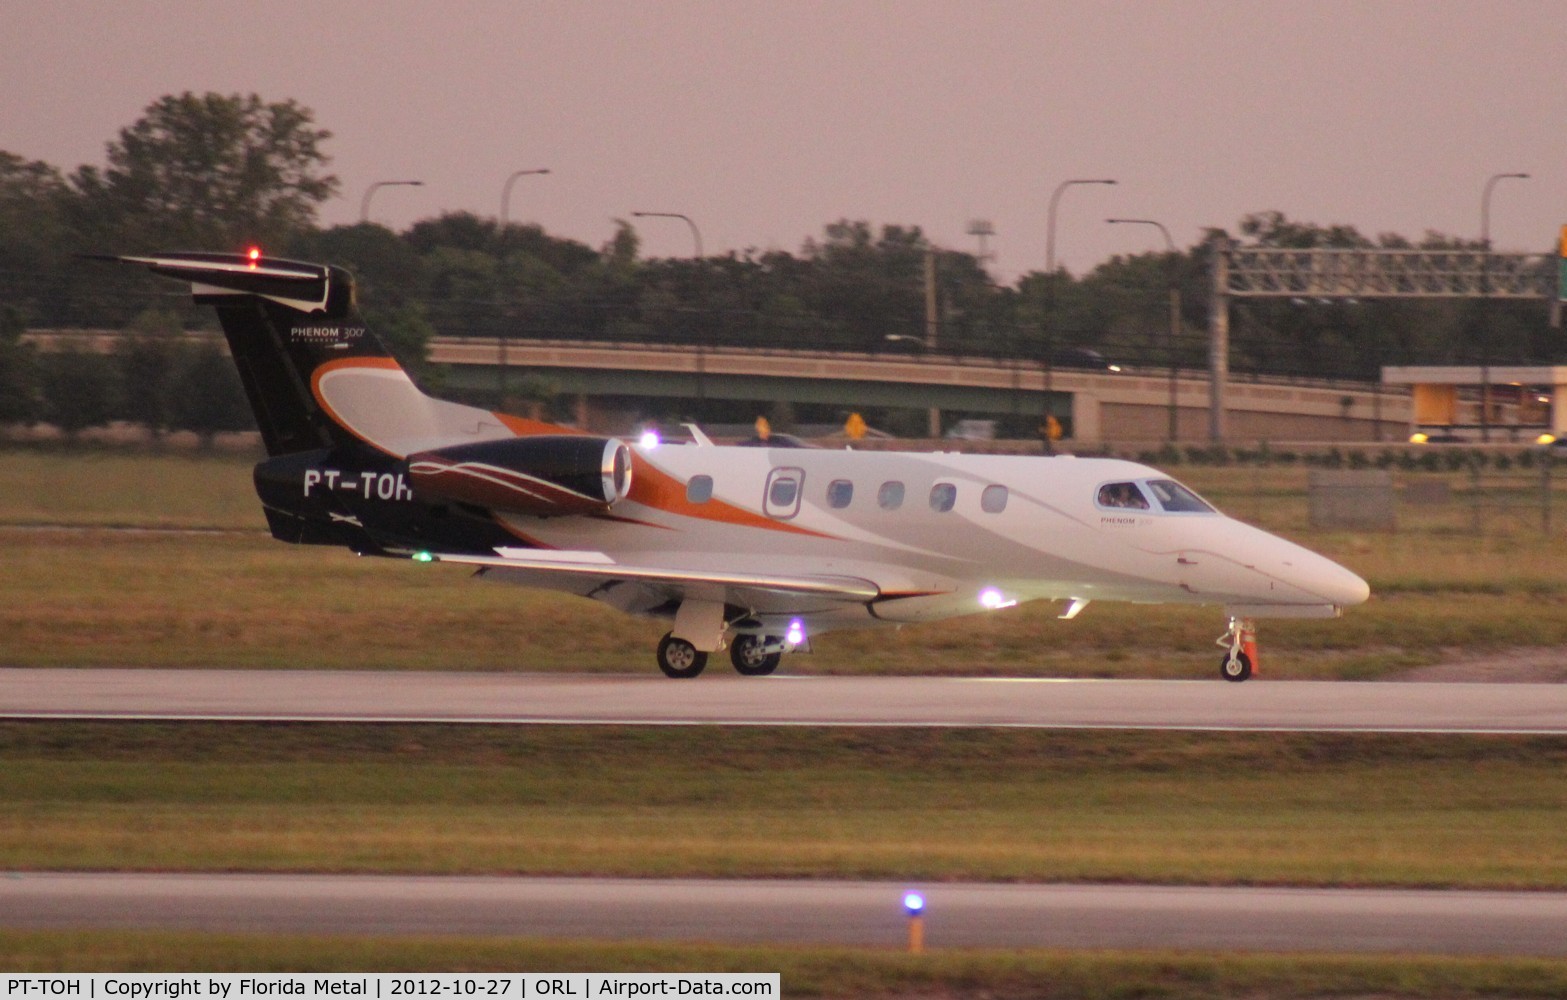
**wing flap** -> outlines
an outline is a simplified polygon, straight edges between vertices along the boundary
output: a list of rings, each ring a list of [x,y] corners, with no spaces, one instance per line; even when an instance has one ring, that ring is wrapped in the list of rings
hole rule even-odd
[[[597,578],[688,585],[706,585],[745,588],[783,593],[816,595],[856,601],[867,601],[880,596],[880,589],[873,582],[853,577],[822,575],[761,574],[629,565],[617,562],[603,553],[548,550],[502,549],[495,556],[429,553],[429,561]]]

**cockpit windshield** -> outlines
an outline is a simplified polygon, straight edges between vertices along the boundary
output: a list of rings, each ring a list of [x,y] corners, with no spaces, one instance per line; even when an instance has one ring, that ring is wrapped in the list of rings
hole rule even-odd
[[[1096,502],[1103,507],[1115,509],[1126,509],[1147,510],[1152,507],[1136,482],[1107,483],[1099,488]]]
[[[1146,481],[1146,485],[1164,511],[1169,512],[1213,513],[1214,509],[1189,489],[1174,480],[1163,479]]]
[[[1171,513],[1213,513],[1214,509],[1189,489],[1175,481],[1167,479],[1115,482],[1101,485],[1096,496],[1096,503],[1103,508],[1125,510],[1156,510]]]

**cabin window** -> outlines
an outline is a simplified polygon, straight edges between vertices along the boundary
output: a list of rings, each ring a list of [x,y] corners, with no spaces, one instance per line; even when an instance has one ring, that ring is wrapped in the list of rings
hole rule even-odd
[[[1172,480],[1148,480],[1146,485],[1164,511],[1172,512],[1213,513],[1214,509],[1189,489]]]
[[[987,513],[1000,513],[1005,510],[1008,500],[1008,488],[1003,485],[990,485],[985,488],[981,495],[981,509]]]
[[[769,493],[769,502],[773,507],[784,508],[793,506],[797,496],[798,482],[789,478],[780,478],[774,482]]]
[[[848,507],[852,501],[854,489],[852,481],[839,479],[829,482],[827,489],[827,498],[830,508],[841,509]]]
[[[901,507],[905,493],[905,485],[899,481],[887,481],[882,484],[878,492],[878,505],[885,510],[895,510]]]
[[[1137,483],[1131,482],[1108,483],[1100,487],[1096,502],[1102,507],[1118,509],[1150,510],[1151,505],[1140,489]]]
[[[777,518],[790,518],[795,516],[799,510],[804,473],[800,468],[776,468],[769,475],[764,494],[764,512],[768,515]]]
[[[695,475],[688,481],[686,489],[686,498],[689,503],[700,504],[708,502],[712,498],[714,483],[712,477],[707,475]]]
[[[953,483],[936,483],[931,489],[929,497],[929,503],[932,510],[939,513],[950,512],[956,503],[957,489]]]

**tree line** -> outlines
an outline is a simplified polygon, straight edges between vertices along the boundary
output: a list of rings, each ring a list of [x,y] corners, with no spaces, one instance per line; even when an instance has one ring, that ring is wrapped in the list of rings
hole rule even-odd
[[[462,211],[420,221],[400,233],[371,223],[321,227],[316,211],[341,189],[325,150],[331,135],[296,101],[268,102],[256,95],[185,94],[160,97],[106,146],[105,164],[66,170],[0,150],[0,422],[51,421],[70,428],[123,418],[159,429],[187,427],[209,433],[245,419],[236,382],[210,355],[216,350],[178,336],[213,321],[177,291],[130,270],[84,264],[76,254],[263,247],[271,255],[339,263],[355,273],[366,318],[418,372],[430,337],[438,335],[623,341],[905,353],[927,350],[926,258],[934,257],[938,307],[936,351],[1050,364],[1065,352],[1091,350],[1123,365],[1204,368],[1212,242],[1223,239],[1277,247],[1477,249],[1479,243],[1429,232],[1416,242],[1392,233],[1369,238],[1351,226],[1304,224],[1274,210],[1245,216],[1233,233],[1215,228],[1184,250],[1115,256],[1085,273],[1033,271],[1003,285],[976,255],[933,245],[918,226],[839,219],[795,251],[750,249],[696,259],[645,259],[634,226],[620,219],[614,236],[600,247]],[[1563,354],[1541,304],[1370,300],[1354,304],[1252,299],[1232,305],[1233,372],[1374,380],[1385,363],[1555,363]],[[39,353],[20,339],[23,329],[120,329],[130,333],[114,356]],[[1181,290],[1181,332],[1169,334],[1169,288]]]

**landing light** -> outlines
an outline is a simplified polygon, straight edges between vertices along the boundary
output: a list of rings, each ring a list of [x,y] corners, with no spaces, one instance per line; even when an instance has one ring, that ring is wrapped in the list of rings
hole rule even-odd
[[[921,915],[925,907],[925,899],[920,892],[911,891],[905,893],[902,899],[903,906],[907,914],[912,917]]]
[[[991,610],[997,610],[1017,605],[1017,600],[1008,600],[999,589],[992,587],[981,591],[978,600],[982,607]]]
[[[658,432],[653,429],[649,429],[642,432],[639,439],[639,446],[647,451],[657,447],[660,443],[660,438]]]
[[[805,637],[805,633],[803,623],[800,619],[792,619],[789,624],[785,637],[787,642],[792,646],[798,646],[804,643]]]

